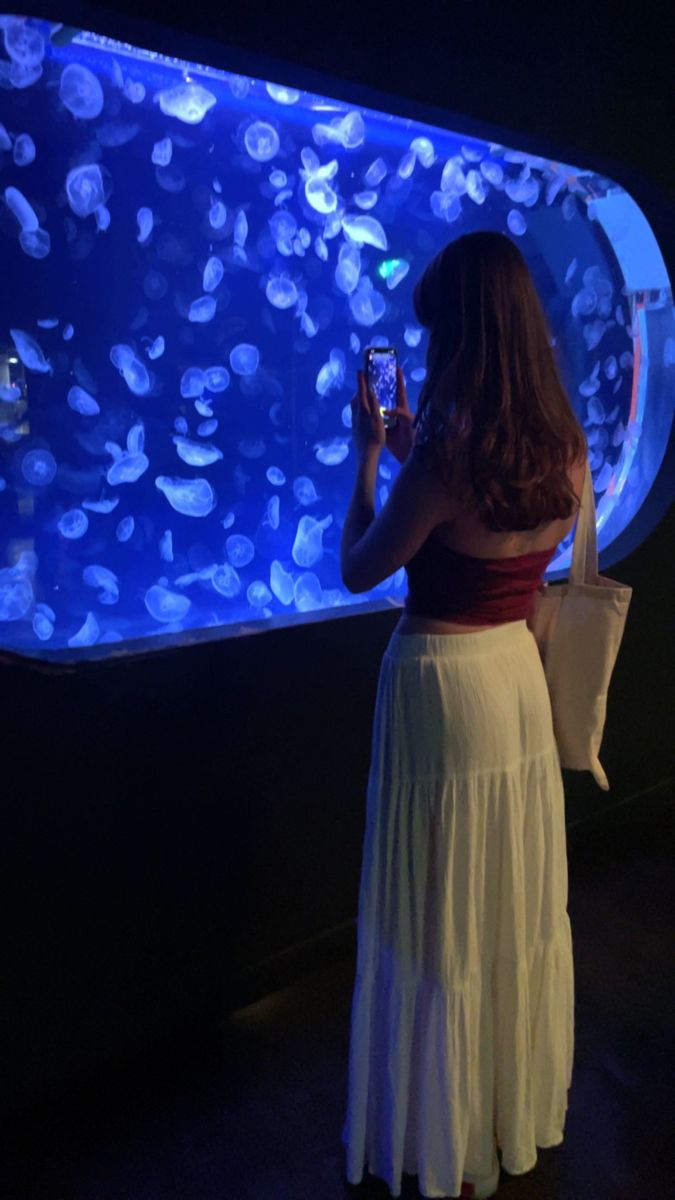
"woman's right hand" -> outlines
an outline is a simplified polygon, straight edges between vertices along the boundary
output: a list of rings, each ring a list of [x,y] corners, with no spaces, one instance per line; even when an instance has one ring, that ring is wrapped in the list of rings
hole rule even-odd
[[[386,430],[386,447],[401,465],[407,458],[414,443],[414,432],[413,423],[415,418],[409,407],[402,368],[397,365],[397,407],[389,411],[398,418],[396,426]]]

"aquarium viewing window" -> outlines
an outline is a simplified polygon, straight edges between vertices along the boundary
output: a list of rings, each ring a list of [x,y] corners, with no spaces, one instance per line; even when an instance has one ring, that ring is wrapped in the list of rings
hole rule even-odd
[[[596,501],[599,550],[605,550],[636,517],[657,475],[670,435],[675,366],[672,292],[661,252],[644,213],[619,183],[586,169],[291,86],[193,63],[44,20],[5,14],[0,28],[0,647],[34,658],[65,660],[118,655],[402,604],[407,585],[404,568],[365,595],[353,596],[342,585],[338,550],[355,472],[349,407],[366,346],[397,346],[413,411],[425,373],[427,335],[414,321],[412,290],[431,258],[451,239],[474,229],[497,229],[514,238],[528,261],[558,347],[565,385],[586,433]],[[385,451],[380,461],[375,499],[384,505],[399,466]],[[546,576],[555,581],[569,569],[571,537],[561,544]]]

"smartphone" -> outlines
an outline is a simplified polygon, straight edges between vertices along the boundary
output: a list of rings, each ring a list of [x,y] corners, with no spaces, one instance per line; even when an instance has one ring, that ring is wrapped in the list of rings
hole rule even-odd
[[[398,423],[398,418],[392,415],[390,410],[395,409],[397,404],[397,350],[393,347],[366,347],[364,353],[364,360],[367,385],[373,389],[379,406],[385,428],[395,428]]]

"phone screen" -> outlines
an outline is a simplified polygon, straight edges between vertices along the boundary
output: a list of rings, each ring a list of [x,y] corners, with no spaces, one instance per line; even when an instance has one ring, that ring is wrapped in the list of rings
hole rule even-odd
[[[385,427],[392,428],[397,424],[397,418],[391,416],[388,410],[396,408],[397,398],[397,350],[393,347],[367,347],[365,351],[365,363],[367,384],[374,390]]]

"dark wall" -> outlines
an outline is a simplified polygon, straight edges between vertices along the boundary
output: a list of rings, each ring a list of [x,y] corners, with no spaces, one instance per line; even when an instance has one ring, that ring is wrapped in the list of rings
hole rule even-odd
[[[353,948],[373,707],[380,660],[399,613],[388,612],[339,619],[50,674],[15,664],[0,672],[0,747],[3,762],[4,1000],[0,1109],[8,1111],[56,1094],[102,1066],[184,1029],[210,1028],[229,1007],[246,1002],[341,948]],[[672,159],[664,147],[672,58],[654,9],[601,20],[599,11],[524,22],[510,7],[475,4],[414,6],[414,19],[392,21],[389,5],[280,3],[275,11],[233,6],[223,15],[194,2],[161,5],[161,19],[239,45],[459,113],[486,128],[512,129],[516,146],[553,138],[569,162],[592,165],[599,161],[644,204],[675,278]],[[611,687],[602,757],[612,791],[602,793],[587,774],[564,772],[568,825],[673,778],[673,761],[663,716],[672,710],[672,510],[639,547],[606,573],[636,589]],[[136,27],[66,3],[30,11],[133,41]],[[176,33],[154,48],[213,62]],[[673,446],[655,487],[666,500],[673,463]],[[641,199],[641,176],[663,194]],[[152,18],[152,7],[143,3],[132,8]]]

